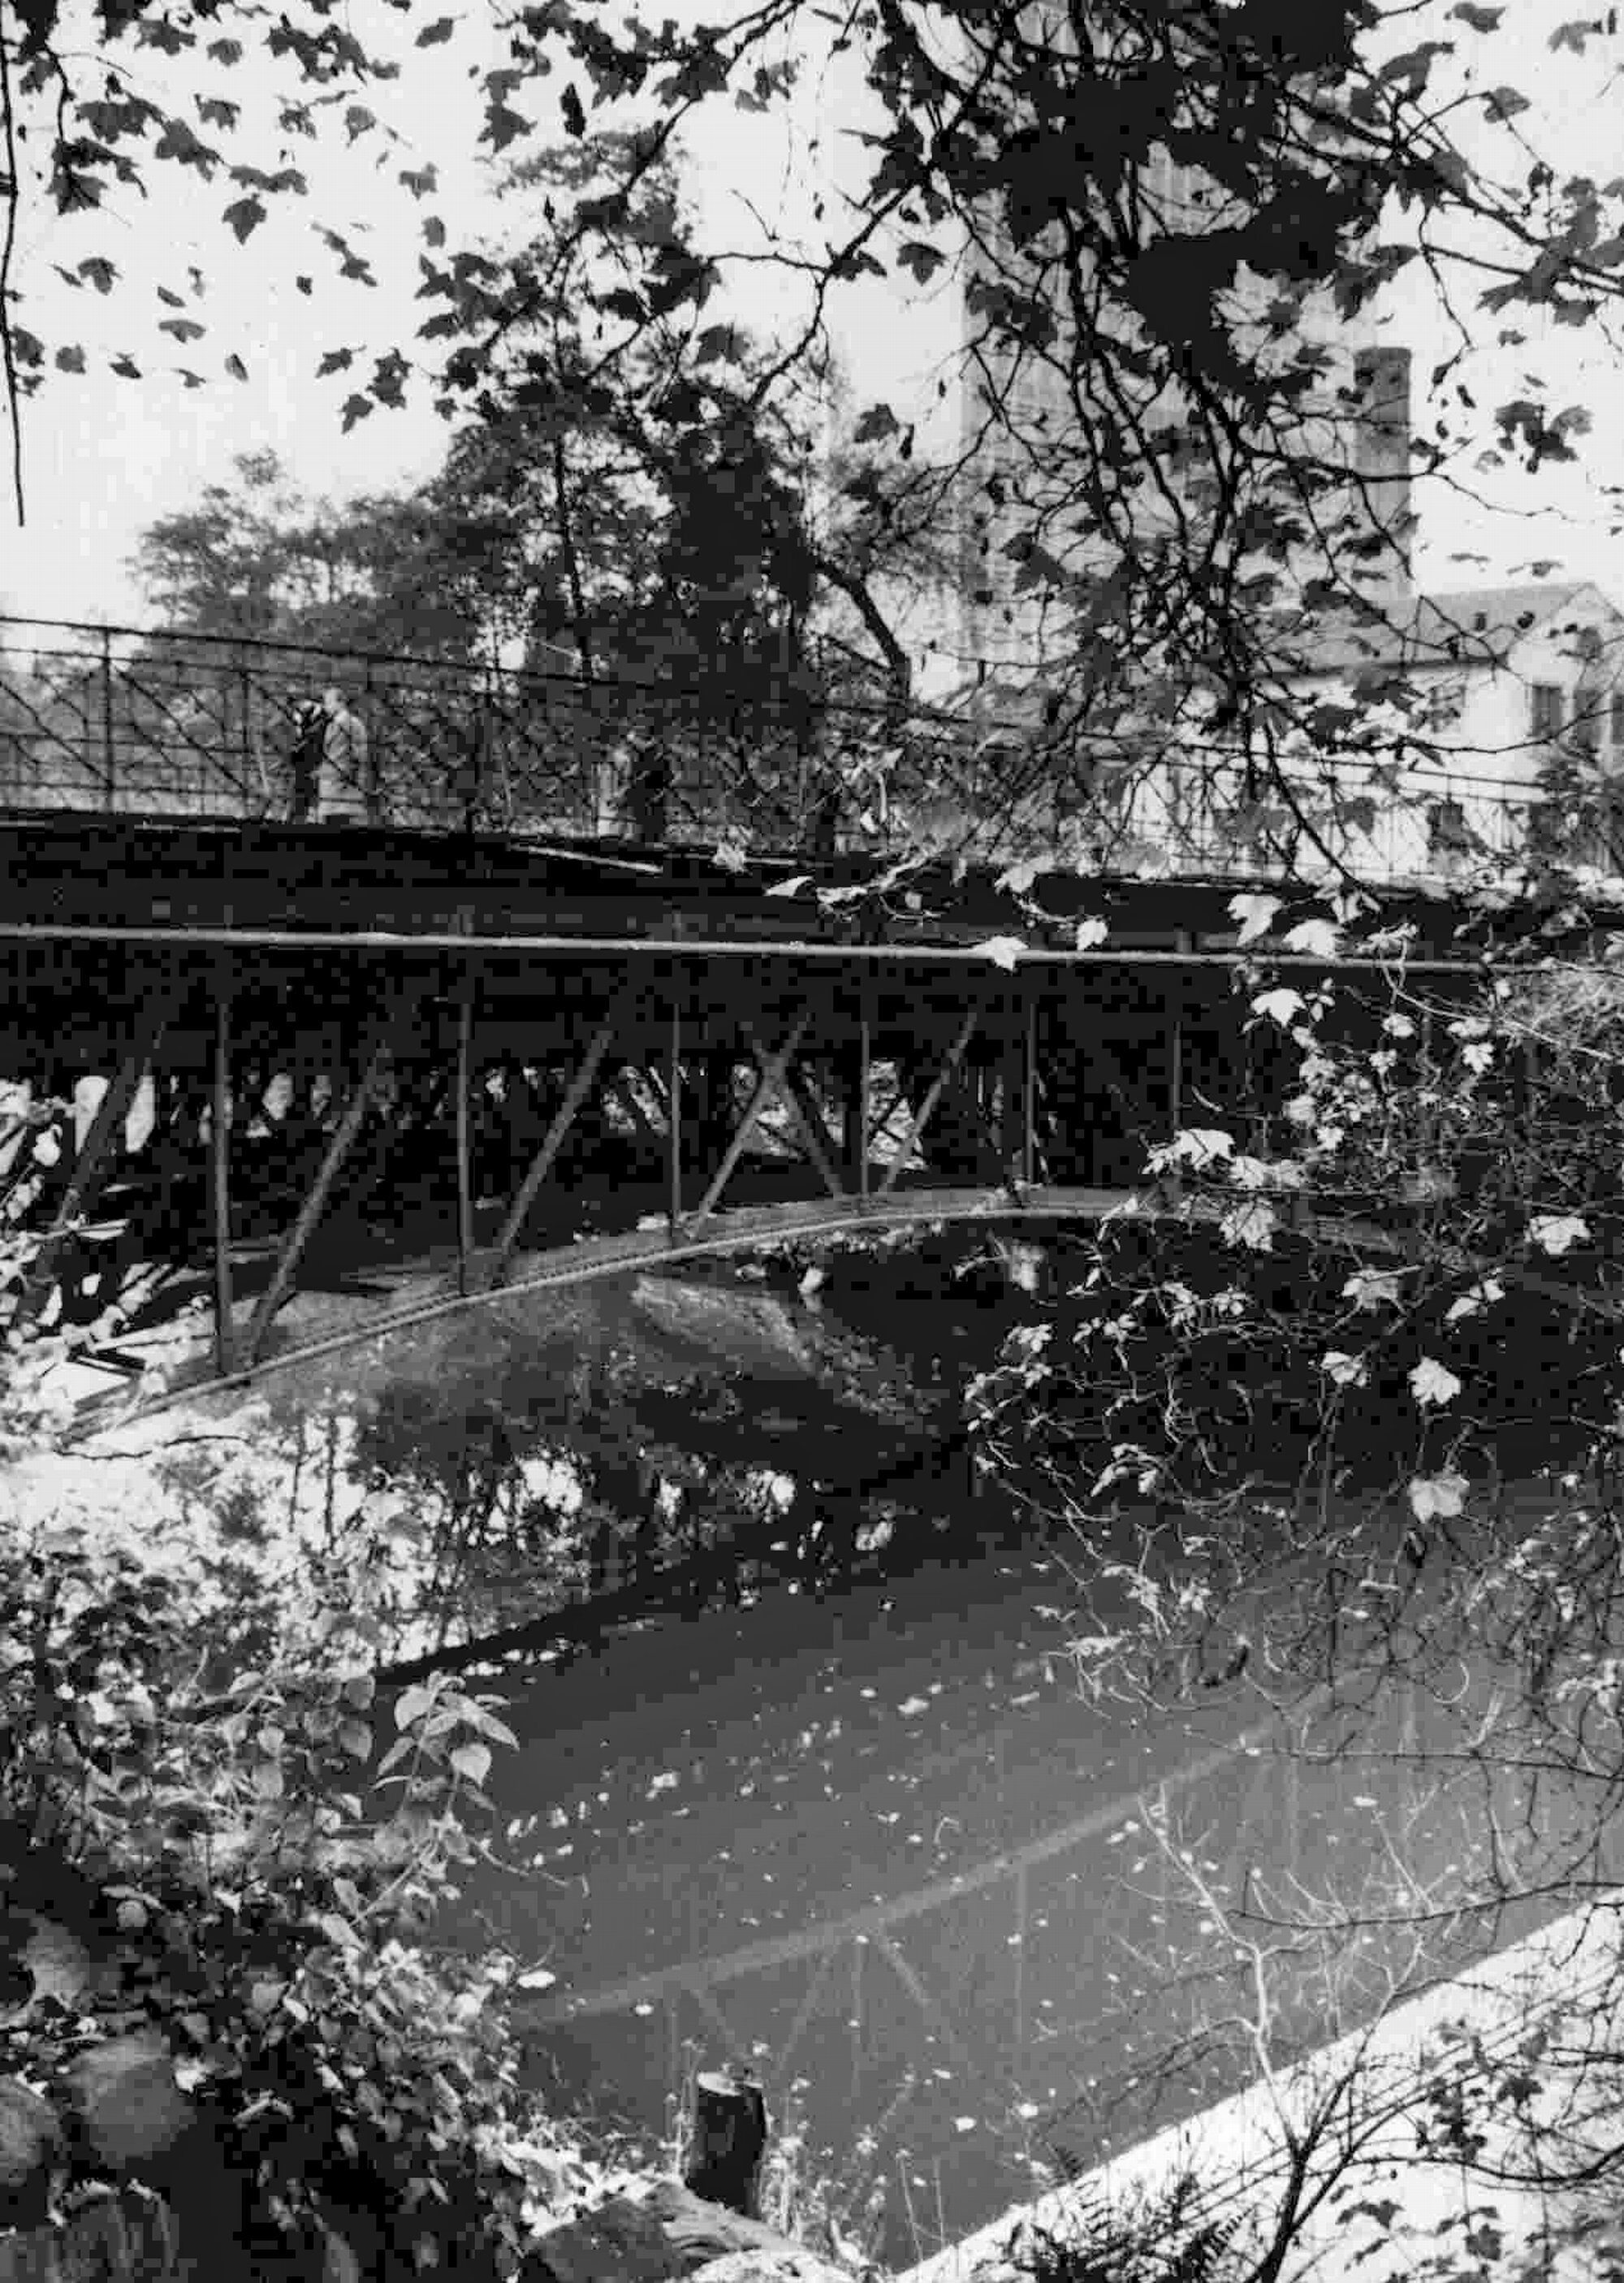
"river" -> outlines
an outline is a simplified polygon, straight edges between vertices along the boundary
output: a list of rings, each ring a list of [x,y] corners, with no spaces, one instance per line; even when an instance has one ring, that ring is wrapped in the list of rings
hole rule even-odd
[[[762,2076],[776,2132],[852,2219],[878,2193],[874,2240],[887,2263],[905,2266],[1041,2186],[1228,2092],[1255,2071],[1247,1973],[1232,1917],[1264,1897],[1336,1897],[1354,1909],[1395,1833],[1421,1887],[1460,1877],[1481,1854],[1485,1826],[1477,1774],[1435,1759],[1484,1695],[1482,1674],[1451,1707],[1392,1676],[1355,1710],[1300,1684],[1267,1699],[1246,1675],[1155,1719],[1090,1699],[1068,1650],[1077,1613],[1068,1539],[1036,1540],[998,1500],[976,1497],[953,1436],[960,1389],[1055,1263],[1053,1250],[1011,1251],[959,1233],[869,1252],[842,1247],[535,1297],[343,1355],[268,1385],[273,1430],[331,1453],[335,1405],[353,1422],[346,1465],[392,1484],[433,1526],[414,1624],[452,1640],[532,1621],[564,1591],[616,1613],[561,1660],[541,1630],[496,1674],[521,1746],[492,1770],[502,1864],[470,1874],[448,1937],[509,1947],[524,1972],[517,2005],[531,2078],[558,2105],[658,2143],[692,2068],[744,2060]],[[1329,1952],[1309,1941],[1299,1973],[1276,1976],[1275,2060],[1366,2009],[1387,1960],[1369,1944],[1309,1995]],[[817,1558],[819,1536],[858,1514],[852,1576]],[[670,1562],[687,1562],[680,1609],[657,1607]],[[561,1490],[573,1462],[600,1495],[585,1508]],[[756,1550],[740,1586],[727,1546],[746,1530]]]

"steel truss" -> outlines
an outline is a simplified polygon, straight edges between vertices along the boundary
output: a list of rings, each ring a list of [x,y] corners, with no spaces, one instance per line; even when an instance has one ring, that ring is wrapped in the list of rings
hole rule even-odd
[[[1146,1149],[1187,1125],[1269,1117],[1279,1083],[1225,962],[1191,953],[999,968],[932,950],[913,955],[667,944],[533,947],[511,941],[232,943],[214,934],[207,945],[74,939],[12,947],[12,1032],[4,1077],[62,1095],[83,1074],[112,1075],[80,1148],[68,1151],[21,1305],[35,1314],[94,1285],[99,1309],[139,1258],[210,1272],[218,1375],[252,1373],[273,1360],[284,1304],[338,1257],[358,1265],[362,1220],[386,1221],[402,1249],[447,1259],[449,1304],[470,1305],[523,1282],[565,1282],[666,1259],[882,1221],[1109,1212],[1142,1188]],[[131,1108],[144,1093],[152,1117],[132,1148]],[[1179,1209],[1169,1188],[1149,1209]]]

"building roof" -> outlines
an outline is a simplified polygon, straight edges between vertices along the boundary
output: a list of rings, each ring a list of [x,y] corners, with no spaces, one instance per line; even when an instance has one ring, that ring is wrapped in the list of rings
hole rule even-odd
[[[1300,638],[1302,664],[1310,670],[1348,670],[1373,666],[1447,666],[1466,661],[1500,665],[1524,636],[1583,596],[1593,596],[1605,611],[1617,615],[1608,599],[1589,581],[1535,583],[1449,590],[1394,604],[1387,616],[1364,624],[1349,615],[1304,631]]]

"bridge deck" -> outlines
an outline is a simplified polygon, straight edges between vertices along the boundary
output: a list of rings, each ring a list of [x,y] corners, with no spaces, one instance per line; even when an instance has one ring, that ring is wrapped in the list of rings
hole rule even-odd
[[[1052,873],[1036,884],[1037,920],[984,869],[956,880],[949,866],[923,867],[891,892],[825,908],[812,887],[858,892],[884,874],[869,860],[766,854],[741,865],[699,848],[459,836],[379,829],[189,822],[67,814],[0,817],[0,876],[7,880],[6,923],[70,932],[98,928],[371,932],[420,936],[532,936],[747,942],[797,939],[946,950],[1011,932],[1060,951],[1074,947],[1080,917],[1101,918],[1123,949],[1224,948],[1237,940],[1229,900],[1246,888],[1286,894],[1278,882],[1246,876],[1169,879]],[[1417,927],[1419,948],[1445,952],[1458,916],[1450,902],[1413,889],[1383,899],[1383,914]],[[1312,890],[1292,892],[1307,912]]]

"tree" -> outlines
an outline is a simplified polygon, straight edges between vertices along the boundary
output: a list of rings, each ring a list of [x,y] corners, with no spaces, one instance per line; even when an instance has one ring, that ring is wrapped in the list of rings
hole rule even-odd
[[[431,1684],[385,1695],[374,1678],[379,1648],[389,1640],[402,1517],[352,1500],[343,1536],[317,1547],[322,1500],[277,1516],[275,1470],[223,1484],[236,1437],[209,1434],[146,1471],[132,1526],[97,1499],[81,1504],[23,1460],[43,1422],[30,1389],[64,1345],[12,1329],[3,1425],[12,1464],[0,1562],[7,1648],[0,1666],[0,1828],[10,1977],[20,1933],[37,1928],[4,2025],[8,2096],[24,2077],[79,2104],[56,2189],[71,2211],[132,2178],[163,2197],[180,2228],[180,2256],[225,2274],[372,2271],[402,2277],[442,2264],[493,2276],[517,2272],[537,2219],[602,2174],[517,2086],[517,2053],[500,2011],[520,1960],[440,1955],[429,1928],[464,1865],[489,1851],[492,1750],[513,1741],[489,1697]]]
[[[514,543],[512,514],[498,518],[441,485],[406,496],[360,497],[342,508],[307,500],[290,482],[274,453],[239,456],[236,484],[207,486],[198,506],[159,519],[144,533],[131,565],[167,632],[319,646],[338,652],[395,652],[466,663],[487,653],[503,601],[501,548]]]
[[[624,129],[611,186],[573,199],[519,259],[447,245],[444,220],[426,214],[424,292],[444,409],[555,402],[553,369],[531,338],[571,307],[589,314],[567,375],[609,455],[658,363],[657,465],[672,485],[734,464],[772,511],[755,566],[778,572],[789,495],[762,475],[761,439],[821,370],[830,299],[854,277],[929,281],[963,262],[967,419],[952,454],[956,516],[996,605],[1047,620],[1047,667],[1011,729],[993,723],[964,788],[1018,855],[1021,892],[1040,895],[1045,862],[1066,865],[1102,773],[1242,772],[1248,804],[1286,806],[1310,843],[1325,819],[1303,803],[1294,760],[1374,755],[1383,791],[1429,746],[1423,705],[1400,674],[1357,674],[1347,702],[1306,704],[1294,674],[1328,624],[1356,634],[1389,614],[1361,440],[1372,411],[1309,327],[1317,300],[1354,320],[1401,274],[1427,277],[1479,340],[1513,347],[1541,320],[1610,341],[1619,292],[1621,193],[1527,150],[1532,96],[1496,72],[1501,12],[1463,0],[1432,39],[1366,0],[1285,10],[1273,0],[1098,0],[1080,22],[1049,9],[881,6],[848,31],[874,106],[863,178],[831,236],[766,254],[800,279],[801,313],[760,357],[735,355],[725,294],[747,265],[636,208],[677,142],[734,103],[773,113],[793,92],[796,0],[688,29],[635,19],[618,35],[563,0],[505,31],[510,56],[486,74],[485,143],[499,151],[527,129],[519,104],[555,86],[572,143],[592,118]],[[1383,1675],[1442,1700],[1466,1671],[1461,1720],[1420,1756],[1424,1786],[1468,1768],[1482,1812],[1452,1871],[1417,1852],[1424,1800],[1409,1799],[1364,1882],[1296,1898],[1296,1923],[1343,1934],[1378,1985],[1414,1937],[1557,1911],[1608,1880],[1618,1781],[1616,1081],[1611,969],[1590,923],[1605,886],[1540,861],[1470,895],[1460,977],[1429,974],[1404,935],[1334,876],[1286,910],[1242,897],[1233,917],[1251,959],[1235,1046],[1259,1057],[1251,1120],[1156,1136],[1142,1189],[1164,1219],[1123,1215],[1086,1249],[1068,1297],[1035,1311],[975,1399],[992,1456],[1036,1507],[1075,1523],[1094,1613],[1079,1654],[1098,1690],[1258,1689],[1291,1713],[1321,1672],[1356,1699],[1342,1757],[1395,1749],[1379,1726]],[[114,84],[77,85],[51,0],[35,0],[8,51],[7,120],[41,122],[60,209],[92,208],[165,161],[231,178],[230,226],[249,241],[271,199],[305,187],[240,160],[229,98],[211,95],[214,146],[120,76],[128,51],[198,52],[198,30],[140,6],[102,19],[97,56]],[[1440,482],[1577,461],[1589,415],[1537,387],[1478,407],[1463,353],[1441,366],[1418,467]],[[377,76],[352,34],[317,12],[261,29],[291,133],[335,99],[357,139],[379,130]],[[675,520],[655,595],[707,596],[713,645],[759,642],[771,581],[711,594],[697,573],[705,533]],[[1557,1417],[1573,1431],[1534,1502],[1500,1492],[1519,1425],[1549,1445]],[[76,346],[44,342],[5,305],[13,399]],[[410,377],[404,344],[383,341],[349,417],[395,402]],[[559,591],[579,645],[586,564],[557,518]],[[909,420],[874,404],[856,421],[855,443],[905,442]],[[204,57],[232,85],[245,51],[214,13]],[[1549,34],[1552,71],[1598,31],[1578,19]],[[1302,970],[1335,951],[1364,957],[1367,970]],[[1407,1975],[1449,1962],[1425,1941]],[[1261,1451],[1285,1479],[1247,1482]],[[85,287],[119,283],[91,254]]]

